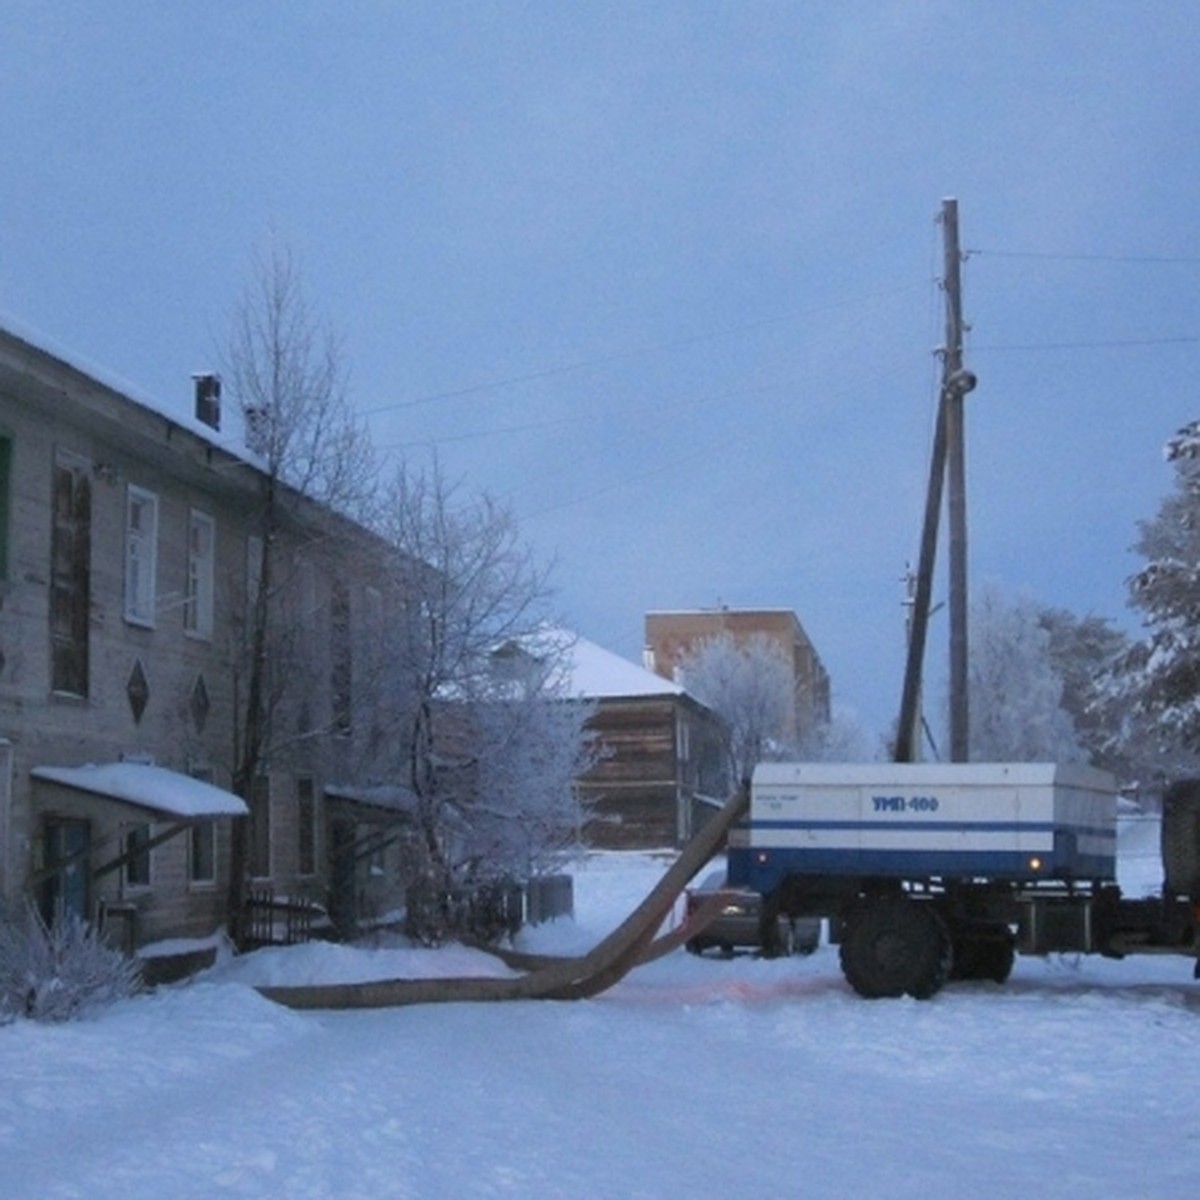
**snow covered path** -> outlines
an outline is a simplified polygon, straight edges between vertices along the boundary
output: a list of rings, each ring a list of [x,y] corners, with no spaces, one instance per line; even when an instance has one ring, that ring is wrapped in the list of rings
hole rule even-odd
[[[22,1023],[0,1029],[0,1195],[6,1198],[421,1197],[741,1198],[762,1196],[923,1198],[1164,1198],[1194,1195],[1200,1119],[1190,1112],[1191,1085],[1200,1066],[1200,993],[1185,959],[1021,961],[1010,985],[952,985],[932,1001],[862,1002],[843,985],[832,949],[791,961],[698,960],[681,952],[642,969],[594,1001],[439,1006],[355,1013],[296,1013],[271,1005],[245,985],[256,976],[308,976],[324,952],[310,948],[242,959],[196,983],[137,999],[83,1023],[51,1028]],[[614,860],[580,881],[580,926],[536,931],[542,943],[588,940],[655,878],[651,859]],[[392,950],[359,955],[384,972],[430,952]],[[349,970],[346,951],[335,951],[339,972]]]

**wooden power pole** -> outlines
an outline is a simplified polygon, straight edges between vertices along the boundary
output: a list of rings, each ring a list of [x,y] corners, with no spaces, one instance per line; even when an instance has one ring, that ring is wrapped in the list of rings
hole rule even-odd
[[[963,326],[961,306],[961,254],[959,246],[957,201],[951,198],[943,200],[941,216],[944,245],[944,285],[946,297],[946,336],[941,389],[945,398],[947,487],[950,649],[949,656],[950,757],[952,762],[967,762],[969,751],[967,550],[963,398],[974,385],[974,377],[963,371]]]
[[[961,296],[961,252],[959,247],[957,200],[945,199],[940,213],[944,242],[944,289],[946,297],[946,343],[942,352],[943,366],[921,542],[910,616],[908,648],[895,753],[896,762],[916,761],[919,744],[919,701],[943,488],[945,484],[949,517],[950,631],[950,750],[952,762],[968,759],[966,525],[963,397],[975,387],[976,377],[963,367]]]

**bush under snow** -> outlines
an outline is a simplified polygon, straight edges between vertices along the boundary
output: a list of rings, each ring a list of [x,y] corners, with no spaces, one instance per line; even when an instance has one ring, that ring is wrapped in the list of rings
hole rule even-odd
[[[33,905],[27,905],[21,913],[0,916],[0,1025],[22,1016],[44,1021],[70,1021],[89,1010],[132,995],[141,985],[137,963],[104,943],[95,928],[77,919],[64,920],[49,927]]]

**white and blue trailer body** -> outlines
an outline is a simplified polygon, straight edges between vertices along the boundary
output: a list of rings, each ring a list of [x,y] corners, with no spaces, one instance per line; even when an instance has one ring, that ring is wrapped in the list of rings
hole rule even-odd
[[[903,880],[1001,880],[1022,883],[1114,880],[1116,859],[1116,788],[1110,775],[1086,766],[1070,764],[887,764],[763,763],[754,772],[748,818],[731,833],[728,852],[730,882],[769,895],[788,877],[879,877]]]
[[[948,979],[1004,981],[1017,953],[1173,953],[1200,956],[1200,780],[1180,785],[1163,805],[1164,883],[1162,895],[1127,900],[1116,885],[1117,793],[1113,777],[1087,766],[1070,764],[860,764],[770,763],[759,765],[753,776],[748,815],[728,836],[728,884],[760,893],[760,943],[769,955],[780,917],[826,917],[847,980],[862,996],[931,995]]]

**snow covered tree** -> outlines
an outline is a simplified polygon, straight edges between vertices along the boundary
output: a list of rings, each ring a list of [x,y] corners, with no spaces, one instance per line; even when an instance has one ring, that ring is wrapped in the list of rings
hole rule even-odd
[[[569,638],[548,628],[499,648],[492,656],[492,682],[467,710],[476,768],[474,801],[462,840],[464,860],[474,876],[502,873],[524,878],[551,872],[579,853],[585,812],[576,781],[595,763],[595,750],[586,726],[596,707],[573,694],[566,668],[570,653]]]
[[[400,761],[392,763],[413,793],[425,889],[438,898],[497,876],[543,870],[576,843],[584,814],[574,781],[589,763],[584,725],[591,710],[566,695],[561,663],[570,646],[544,636],[549,592],[546,569],[538,566],[522,542],[512,513],[485,496],[463,497],[436,466],[426,475],[401,468],[384,499],[382,529],[396,550],[396,593],[403,603],[386,630],[380,679]]]
[[[835,710],[829,721],[816,726],[803,738],[798,749],[798,755],[803,761],[822,762],[866,762],[879,760],[884,746],[873,744],[871,736],[856,717],[849,712]]]
[[[1120,719],[1108,700],[1105,683],[1114,667],[1130,649],[1129,638],[1106,619],[1093,616],[1079,617],[1063,609],[1043,607],[1038,612],[1039,623],[1049,636],[1048,649],[1051,663],[1062,680],[1061,706],[1071,718],[1080,744],[1093,764],[1114,772],[1120,778],[1129,778],[1129,764],[1114,741],[1114,733],[1120,728]]]
[[[726,786],[731,789],[749,780],[758,761],[776,759],[796,751],[787,742],[787,732],[795,704],[795,684],[793,666],[777,642],[760,633],[741,640],[725,633],[701,641],[679,664],[680,680],[690,693],[719,715],[725,726],[724,749],[727,775]]]
[[[1168,775],[1181,769],[1195,770],[1200,750],[1200,422],[1191,422],[1167,442],[1165,455],[1175,471],[1174,489],[1163,501],[1155,518],[1139,523],[1139,536],[1134,548],[1147,562],[1129,581],[1130,604],[1141,611],[1147,635],[1124,655],[1113,674],[1109,695],[1111,704],[1123,712],[1125,721],[1118,737],[1128,755],[1138,760],[1144,771]]]
[[[1052,659],[1050,635],[1041,623],[1039,608],[1026,597],[1010,603],[997,586],[981,587],[971,605],[971,633],[969,666],[970,754],[973,761],[1082,761],[1085,757],[1070,716],[1063,706],[1063,679]]]

